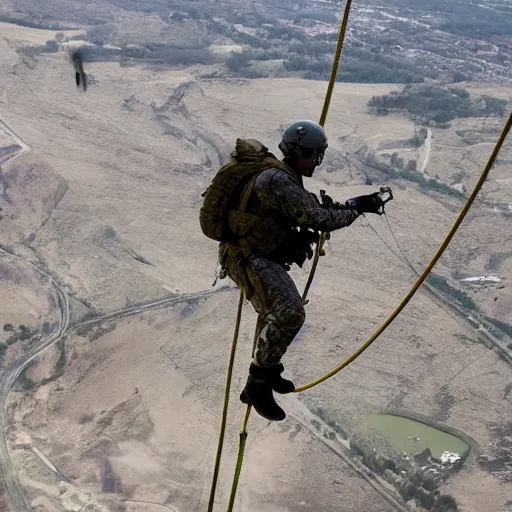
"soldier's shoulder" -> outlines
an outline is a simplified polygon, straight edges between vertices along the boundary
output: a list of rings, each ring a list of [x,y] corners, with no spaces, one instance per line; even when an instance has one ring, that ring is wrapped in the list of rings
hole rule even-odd
[[[261,172],[256,182],[260,185],[268,184],[272,182],[273,184],[281,182],[287,182],[293,179],[291,173],[281,168],[275,167],[271,167]]]

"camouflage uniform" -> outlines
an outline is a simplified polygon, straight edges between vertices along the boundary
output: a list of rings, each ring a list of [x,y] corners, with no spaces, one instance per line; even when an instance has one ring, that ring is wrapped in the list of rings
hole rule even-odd
[[[258,253],[257,247],[253,253],[239,260],[232,256],[223,264],[228,275],[238,286],[246,290],[247,283],[242,276],[248,276],[254,292],[249,294],[250,300],[258,315],[257,349],[255,355],[254,364],[263,367],[270,367],[278,363],[301,328],[305,320],[305,312],[302,298],[284,265]],[[315,195],[305,190],[302,184],[285,171],[273,168],[263,171],[257,178],[253,192],[262,203],[289,219],[292,225],[310,228],[317,231],[330,232],[350,225],[359,215],[356,210],[326,208],[322,206]],[[232,254],[236,254],[236,248],[231,245]],[[242,259],[244,269],[240,268]]]

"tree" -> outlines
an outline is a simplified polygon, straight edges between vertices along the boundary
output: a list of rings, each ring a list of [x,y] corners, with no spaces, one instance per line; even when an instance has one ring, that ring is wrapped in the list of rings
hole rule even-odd
[[[249,57],[247,53],[243,52],[242,53],[238,52],[231,52],[231,56],[227,59],[226,64],[231,71],[236,72],[242,69],[247,67],[249,63]]]
[[[455,499],[450,495],[440,495],[431,511],[436,512],[458,512],[458,507]]]

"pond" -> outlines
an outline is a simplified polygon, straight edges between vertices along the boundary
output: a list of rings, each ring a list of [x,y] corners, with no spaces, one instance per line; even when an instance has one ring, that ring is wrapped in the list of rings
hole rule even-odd
[[[367,418],[368,425],[377,430],[389,438],[396,447],[410,455],[415,455],[423,451],[428,447],[434,457],[439,458],[444,454],[443,459],[450,456],[446,452],[462,455],[468,451],[470,447],[466,442],[455,436],[420,422],[406,417],[388,414],[370,414]]]

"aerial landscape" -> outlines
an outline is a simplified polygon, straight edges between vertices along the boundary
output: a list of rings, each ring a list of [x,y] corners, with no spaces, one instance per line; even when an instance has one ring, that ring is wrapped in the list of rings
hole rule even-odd
[[[0,511],[144,511],[205,512],[227,510],[246,407],[239,398],[247,379],[257,315],[248,299],[243,303],[222,458],[213,510],[209,503],[230,352],[240,292],[230,277],[219,278],[218,244],[202,233],[198,217],[204,193],[218,169],[228,161],[238,138],[259,140],[281,160],[278,144],[286,127],[295,120],[320,120],[345,4],[329,0],[217,0],[91,0],[0,0]],[[287,415],[285,421],[268,421],[253,411],[247,425],[248,437],[233,510],[240,512],[512,512],[512,287],[512,136],[507,137],[472,207],[438,262],[404,309],[366,351],[335,376],[303,392],[274,396]],[[322,376],[356,351],[389,317],[430,262],[472,192],[493,151],[512,109],[512,0],[393,0],[389,2],[353,0],[341,59],[325,124],[328,146],[322,164],[303,185],[319,197],[321,189],[338,202],[391,187],[394,199],[385,205],[386,216],[366,214],[328,238],[305,303],[306,321],[282,358],[286,376],[300,386]],[[308,259],[288,272],[302,294],[315,260]],[[83,72],[72,57],[83,55]]]

